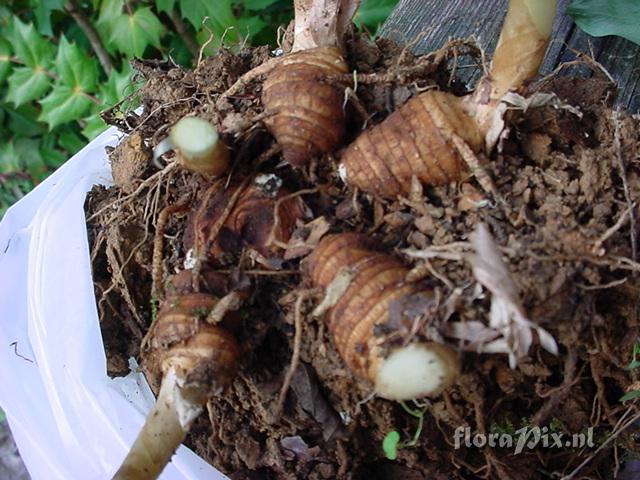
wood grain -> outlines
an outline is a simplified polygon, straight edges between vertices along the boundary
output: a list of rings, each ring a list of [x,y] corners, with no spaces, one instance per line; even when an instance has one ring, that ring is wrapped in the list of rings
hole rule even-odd
[[[381,29],[380,35],[404,44],[416,42],[412,49],[415,53],[423,53],[439,49],[448,39],[475,36],[490,57],[496,45],[508,0],[401,0]],[[586,53],[604,66],[618,84],[617,104],[634,112],[640,111],[640,46],[619,37],[594,38],[582,32],[564,12],[571,0],[559,0],[559,13],[554,26],[552,41],[541,70],[543,74],[553,71],[558,65],[576,59],[576,52]],[[563,75],[590,77],[595,74],[587,67],[582,65],[563,69]],[[463,81],[472,82],[478,77],[477,69],[468,69],[460,74]]]

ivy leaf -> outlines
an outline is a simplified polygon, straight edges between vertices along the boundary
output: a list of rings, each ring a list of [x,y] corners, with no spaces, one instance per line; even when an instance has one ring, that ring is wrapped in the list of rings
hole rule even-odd
[[[8,115],[8,122],[7,126],[9,131],[20,136],[28,137],[43,136],[46,132],[46,128],[40,123],[37,120],[39,113],[38,109],[34,105],[29,103],[14,109],[7,108],[6,111]]]
[[[50,129],[73,120],[76,120],[84,116],[92,104],[91,100],[86,97],[81,90],[72,88],[66,85],[61,84],[57,84],[49,94],[39,102],[42,108],[39,120],[47,123]]]
[[[11,54],[11,50],[9,42],[5,38],[0,37],[0,83],[6,78],[9,73],[11,69],[11,64],[10,60]]]
[[[134,56],[138,57],[142,56],[147,46],[151,45],[160,49],[160,36],[163,30],[163,26],[159,20],[152,12],[150,7],[142,7],[135,11],[132,15],[124,14],[119,17],[113,22],[110,40],[119,50],[129,56]]]
[[[239,34],[243,37],[248,36],[249,38],[253,37],[263,30],[263,29],[269,25],[262,19],[256,15],[257,16],[243,17],[238,20],[238,28]]]
[[[32,23],[28,24],[23,23],[17,16],[14,16],[12,24],[7,36],[7,40],[9,40],[17,57],[27,66],[35,70],[42,68],[46,69],[52,61],[53,55],[53,51],[51,43],[46,39],[38,34]]]
[[[156,0],[156,7],[159,12],[165,12],[169,14],[170,14],[174,11],[175,5],[176,0]]]
[[[222,36],[227,29],[231,27],[235,27],[237,22],[232,10],[231,0],[221,0],[214,2],[207,0],[180,0],[180,8],[182,16],[188,20],[193,25],[196,30],[200,30],[206,17],[208,18],[205,24],[210,28],[219,36]],[[233,37],[238,36],[235,33]]]
[[[387,18],[397,3],[397,0],[363,0],[361,5],[354,16],[354,23],[359,27],[365,25],[372,30],[376,30],[381,23]]]
[[[107,125],[98,114],[92,116],[85,119],[84,126],[82,130],[82,134],[90,141],[97,137],[101,133],[108,127]]]
[[[393,430],[388,432],[383,441],[382,447],[384,452],[387,459],[392,460],[397,460],[397,452],[398,446],[400,439],[400,435],[397,431]]]
[[[119,102],[123,98],[132,91],[133,87],[132,81],[133,71],[130,65],[127,62],[123,67],[122,72],[113,69],[109,77],[108,81],[99,86],[99,98],[103,101],[106,106],[112,106]]]
[[[111,38],[113,24],[122,14],[124,4],[124,0],[104,0],[100,6],[98,17],[95,26],[102,40],[105,47],[110,54],[118,53],[116,47],[109,39]]]
[[[88,93],[95,91],[98,74],[98,67],[95,59],[90,57],[77,46],[68,42],[63,34],[59,44],[55,65],[61,80],[68,86],[75,90],[82,90]]]
[[[590,35],[598,37],[609,35],[618,35],[640,45],[640,3],[636,0],[574,0],[565,11],[573,18],[580,28]]]
[[[6,100],[13,103],[17,106],[21,105],[32,100],[40,98],[49,88],[51,80],[43,70],[39,69],[35,69],[28,67],[19,67],[14,69],[13,73],[8,77],[8,88]]]
[[[51,12],[54,10],[64,10],[64,0],[32,0],[31,4],[34,9],[35,18],[38,31],[40,34],[48,36],[53,36],[53,33],[51,25]]]
[[[278,2],[280,0],[244,0],[242,3],[246,10],[254,11],[258,11],[266,8]]]
[[[0,174],[4,174],[9,173],[21,171],[20,158],[16,150],[13,141],[8,142],[0,143]]]
[[[58,144],[67,151],[70,156],[76,153],[86,145],[86,141],[77,133],[70,129],[64,128],[66,129],[61,129],[58,139]]]
[[[35,182],[39,182],[47,176],[48,171],[47,167],[42,158],[39,147],[40,147],[40,143],[38,139],[18,138],[15,142],[15,149],[21,161],[22,166],[21,170],[26,170]]]

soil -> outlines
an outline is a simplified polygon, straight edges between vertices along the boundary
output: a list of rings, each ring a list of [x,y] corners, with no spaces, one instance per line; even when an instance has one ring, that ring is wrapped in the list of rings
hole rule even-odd
[[[605,79],[548,78],[530,85],[525,97],[536,91],[553,92],[582,113],[546,106],[508,114],[509,133],[489,158],[480,157],[482,168],[496,187],[488,192],[475,174],[464,182],[440,187],[414,188],[410,198],[385,201],[355,192],[343,184],[336,171],[340,152],[318,159],[304,172],[282,163],[278,155],[260,158],[274,143],[261,121],[261,75],[224,99],[223,95],[241,75],[273,57],[268,48],[221,51],[190,72],[171,64],[136,64],[146,83],[136,95],[143,113],[109,111],[106,117],[133,136],[111,153],[115,187],[95,187],[86,201],[96,291],[110,375],[128,374],[128,357],[140,358],[140,344],[151,323],[154,237],[161,223],[163,281],[183,270],[187,252],[182,240],[191,214],[210,184],[197,175],[174,167],[172,153],[154,162],[148,152],[166,136],[167,128],[188,113],[198,115],[215,122],[233,153],[232,179],[241,181],[253,172],[276,173],[288,191],[313,190],[301,196],[310,215],[293,235],[311,243],[296,253],[279,250],[266,257],[236,250],[202,267],[228,276],[233,284],[250,285],[250,295],[239,313],[238,339],[244,352],[238,375],[224,394],[213,398],[188,437],[187,445],[232,479],[399,479],[492,478],[537,479],[569,474],[587,459],[579,478],[611,478],[640,449],[636,425],[622,429],[621,424],[638,413],[634,402],[620,403],[620,397],[638,387],[638,371],[625,369],[634,357],[640,319],[640,295],[636,208],[640,192],[640,119],[609,108],[613,90]],[[321,319],[310,314],[322,297],[308,295],[299,313],[303,315],[301,356],[280,417],[274,419],[277,398],[292,357],[296,299],[309,288],[303,256],[313,248],[308,222],[321,217],[330,232],[355,231],[368,233],[380,250],[396,255],[412,268],[411,278],[433,288],[438,303],[431,307],[418,335],[448,343],[462,352],[463,373],[457,383],[440,396],[410,407],[424,412],[425,423],[415,446],[399,448],[397,460],[388,460],[381,446],[386,434],[396,429],[404,442],[414,436],[419,421],[396,402],[370,397],[371,385],[353,376],[343,364]],[[351,33],[346,44],[348,64],[362,75],[348,105],[350,141],[367,124],[378,123],[419,91],[429,87],[465,94],[454,73],[462,55],[476,63],[480,57],[475,47],[456,41],[438,53],[418,58],[386,40],[371,41]],[[505,353],[479,353],[451,334],[451,323],[489,320],[492,295],[477,282],[467,259],[470,234],[480,222],[488,226],[501,252],[528,318],[552,334],[560,349],[556,356],[542,349],[536,336],[528,355],[513,370]],[[513,434],[537,424],[547,433],[580,434],[592,427],[593,446],[583,448],[536,445],[515,455],[514,448],[455,444],[455,429],[469,426],[471,434]],[[406,252],[432,252],[429,261]]]

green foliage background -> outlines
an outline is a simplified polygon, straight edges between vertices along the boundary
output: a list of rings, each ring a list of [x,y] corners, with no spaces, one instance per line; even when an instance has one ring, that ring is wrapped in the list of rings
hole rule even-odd
[[[0,219],[9,206],[106,128],[99,115],[101,111],[115,104],[135,90],[129,60],[134,57],[172,59],[183,66],[193,66],[201,47],[205,55],[214,55],[221,46],[276,44],[277,28],[291,21],[293,0],[11,0],[0,3]],[[355,23],[373,34],[399,0],[364,0],[355,18]],[[96,54],[96,42],[90,42],[91,29],[106,52],[101,62]]]

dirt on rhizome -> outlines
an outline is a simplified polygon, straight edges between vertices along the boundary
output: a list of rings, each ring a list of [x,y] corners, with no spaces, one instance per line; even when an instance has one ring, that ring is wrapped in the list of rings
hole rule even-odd
[[[615,90],[603,74],[587,79],[548,77],[531,84],[507,114],[507,133],[489,158],[479,157],[482,173],[470,174],[466,181],[440,187],[421,187],[416,181],[409,196],[386,202],[345,186],[336,170],[341,151],[315,159],[307,169],[287,166],[262,122],[264,114],[260,99],[263,74],[228,92],[242,75],[276,56],[268,47],[221,50],[189,71],[170,63],[137,62],[135,68],[146,83],[136,95],[142,112],[111,110],[105,118],[129,135],[110,155],[115,185],[93,187],[86,204],[95,288],[110,376],[127,375],[129,357],[139,358],[140,346],[155,313],[151,285],[183,270],[190,259],[188,225],[210,184],[197,174],[177,168],[171,152],[154,161],[151,153],[173,124],[186,115],[199,115],[215,124],[232,150],[233,165],[223,184],[272,173],[276,186],[298,194],[307,209],[286,247],[263,256],[243,246],[241,235],[218,231],[225,254],[201,267],[224,275],[229,288],[248,286],[251,295],[239,312],[237,334],[243,352],[239,373],[225,394],[211,399],[186,440],[187,445],[232,479],[317,479],[556,478],[579,469],[578,478],[611,478],[638,450],[635,405],[619,399],[639,388],[636,369],[629,369],[638,339],[640,296],[636,209],[640,191],[640,119],[611,108]],[[371,396],[371,385],[352,375],[338,355],[324,323],[311,312],[323,298],[309,293],[304,260],[327,231],[367,233],[379,250],[395,255],[411,269],[409,279],[431,287],[434,301],[418,307],[411,335],[446,342],[460,350],[464,366],[458,382],[436,398],[401,404]],[[457,81],[456,68],[462,57],[482,68],[481,50],[471,42],[454,40],[438,51],[417,58],[391,41],[347,34],[347,63],[357,74],[357,88],[345,90],[349,142],[365,127],[378,123],[419,91],[435,88],[464,95],[466,86]],[[300,316],[299,359],[279,415],[277,401],[292,360],[296,315]],[[524,315],[497,330],[492,322],[498,297]],[[527,356],[510,366],[509,346],[499,339],[527,342],[533,342]],[[494,285],[479,281],[477,257],[485,247],[499,261],[483,265]],[[483,248],[474,243],[472,233],[482,224],[490,234]],[[542,328],[557,346],[557,355],[542,348]],[[543,92],[557,94],[536,105],[526,99]],[[531,434],[519,445],[520,432],[532,432],[538,425],[540,437]],[[482,351],[491,341],[496,353]]]

